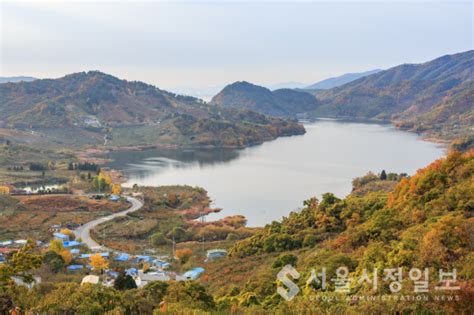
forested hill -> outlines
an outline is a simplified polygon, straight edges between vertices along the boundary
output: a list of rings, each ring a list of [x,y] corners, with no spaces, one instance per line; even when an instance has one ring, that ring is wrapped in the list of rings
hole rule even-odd
[[[211,104],[216,105],[222,108],[247,109],[269,115],[276,116],[293,117],[297,114],[314,110],[319,106],[318,101],[310,94],[302,91],[298,91],[290,89],[280,89],[273,91],[261,86],[242,81],[233,83],[227,86],[212,99]]]
[[[258,262],[251,271],[253,275],[240,292],[237,299],[246,300],[253,304],[276,308],[284,306],[296,314],[306,312],[321,314],[343,313],[352,314],[382,314],[389,310],[394,313],[413,313],[422,308],[429,313],[462,314],[472,310],[472,297],[473,265],[472,238],[474,226],[474,151],[464,153],[454,152],[422,169],[410,178],[401,176],[397,185],[387,193],[384,189],[372,189],[340,199],[329,193],[319,201],[313,198],[306,201],[301,211],[292,213],[280,222],[274,222],[250,238],[237,242],[231,250],[232,262],[225,265],[229,277],[240,279],[244,271],[239,266]],[[375,290],[369,285],[356,283],[365,268],[372,275],[375,268],[380,271],[379,280],[384,268],[399,268],[403,268],[403,279],[399,295],[413,295],[413,286],[407,272],[412,268],[429,268],[429,281],[428,296],[442,293],[434,289],[437,284],[439,270],[457,270],[458,300],[441,304],[430,298],[430,302],[418,300],[420,302],[394,304],[381,299],[371,301],[357,300],[357,296],[391,294],[387,283],[380,280],[379,285]],[[312,268],[318,272],[325,267],[327,279],[335,278],[335,270],[342,266],[348,267],[350,282],[348,295],[354,303],[347,303],[348,299],[335,300],[330,303],[310,303],[335,296],[333,284],[324,289],[319,283],[307,284]],[[286,264],[292,264],[300,273],[300,279],[295,281],[302,291],[290,304],[274,297],[276,273]],[[370,175],[353,182],[358,187],[374,183],[388,182],[389,177],[379,180]],[[209,281],[219,281],[221,265],[212,270],[217,272]]]
[[[474,123],[474,88],[473,84],[474,62],[474,50],[461,53],[444,56],[422,64],[406,64],[373,74],[333,89],[318,92],[316,96],[323,104],[314,112],[318,116],[325,116],[372,119],[384,119],[398,122],[402,127],[418,131],[427,131],[446,139],[462,136],[472,136],[472,127]]]
[[[96,71],[71,74],[58,79],[46,79],[27,82],[0,84],[0,127],[37,131],[38,139],[28,139],[28,142],[39,142],[63,146],[104,143],[104,137],[109,138],[108,145],[152,145],[157,144],[211,146],[232,146],[241,147],[286,135],[300,134],[304,133],[304,128],[296,122],[269,117],[247,111],[241,111],[215,108],[196,98],[171,93],[142,82],[122,80],[110,75]]]

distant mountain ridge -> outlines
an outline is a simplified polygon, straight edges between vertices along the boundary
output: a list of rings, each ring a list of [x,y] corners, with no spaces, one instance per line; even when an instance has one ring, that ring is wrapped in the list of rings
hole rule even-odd
[[[347,73],[340,76],[334,77],[329,78],[318,82],[308,86],[304,87],[304,89],[311,90],[324,90],[333,88],[338,87],[366,76],[377,73],[383,70],[380,69],[376,69],[368,71],[359,73]]]
[[[71,74],[58,79],[47,79],[16,83],[0,84],[0,127],[29,129],[39,129],[46,143],[48,139],[56,139],[59,144],[66,146],[77,137],[65,137],[75,130],[83,142],[102,143],[105,136],[109,138],[108,145],[150,145],[164,143],[172,145],[242,147],[285,135],[299,134],[304,133],[304,128],[295,122],[269,117],[255,113],[230,109],[218,109],[194,97],[179,95],[165,91],[143,82],[122,80],[110,75],[97,71],[91,71]]]
[[[224,108],[244,109],[258,112],[267,115],[285,117],[292,117],[299,113],[315,110],[319,105],[315,97],[308,93],[291,89],[280,89],[273,91],[264,87],[252,84],[245,81],[239,81],[226,86],[224,89],[212,98],[211,104]]]
[[[14,76],[12,77],[0,77],[0,84],[5,83],[9,83],[24,82],[28,82],[32,81],[37,80],[37,78],[28,76]]]

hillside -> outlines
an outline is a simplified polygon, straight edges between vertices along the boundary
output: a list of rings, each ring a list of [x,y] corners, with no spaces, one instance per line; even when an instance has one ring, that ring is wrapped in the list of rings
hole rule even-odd
[[[77,146],[106,144],[112,146],[148,145],[167,144],[165,145],[228,146],[241,147],[273,139],[280,136],[304,133],[304,128],[296,123],[244,111],[218,110],[193,97],[177,95],[144,83],[127,81],[96,71],[70,74],[62,78],[38,80],[32,82],[6,83],[0,85],[0,112],[1,118],[0,127],[34,131],[26,141],[59,146]]]
[[[317,93],[317,97],[323,104],[313,113],[317,116],[349,117],[354,119],[382,119],[396,121],[400,124],[416,131],[428,131],[438,136],[448,139],[473,133],[470,128],[474,124],[473,105],[473,90],[474,50],[462,53],[444,56],[422,64],[405,64],[370,75],[339,87]]]
[[[359,73],[347,73],[340,76],[334,77],[329,78],[318,82],[308,86],[304,87],[304,89],[309,90],[322,90],[329,89],[343,85],[361,78],[378,72],[383,71],[380,69],[377,69]]]
[[[211,104],[224,108],[246,109],[273,116],[288,117],[293,117],[297,114],[313,110],[317,108],[319,104],[315,98],[310,94],[305,92],[297,91],[290,89],[280,89],[273,91],[266,88],[243,81],[228,85],[212,99]]]
[[[473,179],[474,169],[474,151],[462,154],[454,152],[419,171],[411,178],[402,177],[398,184],[387,193],[383,190],[350,195],[344,199],[340,199],[329,193],[324,195],[321,202],[314,198],[305,201],[302,211],[292,213],[280,222],[273,222],[250,238],[237,242],[231,250],[231,258],[217,263],[208,269],[209,275],[203,283],[226,294],[222,298],[230,304],[253,305],[261,309],[287,311],[292,314],[310,313],[321,314],[343,313],[350,314],[414,313],[421,308],[428,312],[438,312],[447,314],[468,312],[472,307],[470,302],[474,293],[472,288],[473,268],[472,237],[473,233],[474,195]],[[413,286],[408,277],[409,268],[429,268],[430,278],[428,296],[442,293],[433,289],[437,282],[439,269],[450,270],[457,268],[457,284],[461,287],[455,294],[460,297],[457,301],[440,304],[431,297],[428,301],[394,304],[387,300],[379,299],[367,301],[356,296],[391,294],[387,281],[382,281],[383,268],[403,268],[403,278],[400,295],[413,294]],[[287,303],[276,294],[276,275],[288,262],[296,267],[301,276],[299,280],[293,279],[301,290],[294,300]],[[342,266],[348,267],[350,281],[348,296],[353,298],[349,304],[345,298],[327,303],[311,303],[324,298],[337,298],[333,282],[336,269]],[[365,268],[372,276],[374,268],[379,268],[379,286],[373,291],[371,285],[357,282]],[[325,266],[328,287],[324,290],[317,282],[306,284],[312,268],[319,273]],[[220,281],[225,275],[226,283]]]

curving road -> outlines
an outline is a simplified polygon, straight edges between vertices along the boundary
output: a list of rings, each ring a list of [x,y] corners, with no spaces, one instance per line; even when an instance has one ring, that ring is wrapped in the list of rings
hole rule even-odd
[[[136,199],[131,197],[127,197],[127,201],[131,203],[131,207],[129,209],[116,213],[103,217],[99,218],[84,224],[73,231],[76,237],[76,239],[80,238],[90,249],[95,250],[102,249],[104,248],[90,237],[90,231],[95,227],[100,224],[111,220],[115,218],[127,215],[127,214],[138,210],[144,206],[142,202]]]

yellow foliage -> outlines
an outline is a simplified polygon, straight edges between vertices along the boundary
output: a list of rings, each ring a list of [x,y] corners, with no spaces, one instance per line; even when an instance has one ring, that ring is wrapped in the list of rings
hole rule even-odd
[[[111,193],[115,195],[120,195],[122,190],[120,184],[113,184],[111,187]]]
[[[178,259],[179,259],[181,263],[186,263],[186,261],[188,261],[192,254],[192,250],[188,248],[183,248],[185,249],[180,249],[176,250],[175,254]]]
[[[11,192],[11,188],[8,186],[0,186],[0,194],[10,194]]]
[[[98,176],[99,180],[104,180],[104,182],[108,185],[112,184],[111,183],[111,179],[110,177],[106,172],[102,171],[101,171]]]
[[[70,251],[68,250],[63,250],[59,253],[60,255],[64,260],[66,264],[70,264],[72,260],[72,255]]]
[[[56,239],[55,239],[50,242],[50,250],[56,252],[57,254],[61,254],[61,253],[64,249],[63,243],[62,240]]]
[[[93,269],[100,270],[107,269],[109,266],[109,264],[107,260],[98,253],[93,255],[90,258],[90,265],[95,268]]]
[[[70,240],[74,240],[75,238],[75,234],[70,230],[66,228],[60,230],[60,233],[64,234],[68,236]]]

